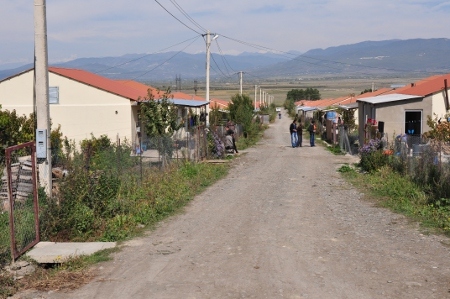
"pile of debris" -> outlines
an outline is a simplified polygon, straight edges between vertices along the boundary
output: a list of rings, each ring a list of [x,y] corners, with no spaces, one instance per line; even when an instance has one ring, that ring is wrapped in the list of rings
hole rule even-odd
[[[32,167],[31,157],[22,157],[19,162],[11,164],[11,178],[12,196],[13,200],[18,201],[25,201],[33,192]],[[7,169],[5,168],[2,173],[0,189],[0,207],[1,211],[9,211],[9,201],[7,178]]]

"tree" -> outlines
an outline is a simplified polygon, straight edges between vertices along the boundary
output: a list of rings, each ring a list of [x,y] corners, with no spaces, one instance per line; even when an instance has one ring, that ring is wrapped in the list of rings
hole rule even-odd
[[[367,89],[363,90],[360,94],[362,94],[372,92],[372,89]]]
[[[2,111],[0,105],[0,161],[4,157],[5,149],[9,147],[27,142],[34,140],[35,128],[35,119],[34,114],[30,114],[29,119],[25,115],[19,116],[15,110],[11,111],[6,110]]]
[[[161,98],[155,100],[150,90],[149,91],[147,96],[140,106],[140,117],[141,125],[144,129],[147,136],[154,139],[159,153],[163,159],[163,165],[164,165],[167,157],[171,157],[173,152],[172,137],[174,132],[179,129],[177,107],[169,101],[170,95],[170,87],[162,94]]]
[[[438,141],[450,142],[450,122],[444,121],[441,122],[439,118],[439,121],[436,116],[434,119],[429,115],[427,117],[427,124],[431,129],[430,131],[423,133],[424,137],[437,140]]]
[[[253,109],[253,105],[252,101],[248,95],[242,94],[237,94],[232,97],[229,106],[230,115],[231,119],[237,123],[242,124],[243,128],[245,134],[248,134],[252,132]]]
[[[209,121],[211,126],[215,126],[219,125],[221,119],[222,113],[219,108],[219,107],[216,103],[211,109],[209,113]]]
[[[314,88],[306,88],[306,90],[300,89],[293,89],[287,93],[287,95],[286,99],[290,101],[295,102],[301,100],[320,100],[321,98],[319,90]]]

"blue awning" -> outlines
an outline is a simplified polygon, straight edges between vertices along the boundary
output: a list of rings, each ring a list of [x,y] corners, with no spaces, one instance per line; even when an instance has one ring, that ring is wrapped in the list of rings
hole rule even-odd
[[[169,99],[169,101],[175,105],[179,106],[192,107],[200,107],[205,106],[209,104],[209,102],[205,101],[194,100],[178,99]]]
[[[305,112],[317,110],[319,109],[317,107],[301,106],[297,106],[297,111],[301,110]]]
[[[179,99],[173,99],[169,98],[168,101],[173,104],[177,106],[190,107],[202,107],[210,104],[206,101],[193,100]],[[144,102],[148,101],[147,99],[146,101],[142,101]]]

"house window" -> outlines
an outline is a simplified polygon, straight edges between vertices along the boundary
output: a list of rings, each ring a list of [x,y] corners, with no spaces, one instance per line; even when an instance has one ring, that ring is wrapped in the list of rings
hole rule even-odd
[[[405,111],[405,133],[412,136],[416,136],[420,137],[422,133],[421,131],[422,129],[422,111],[420,110],[416,110],[410,111],[412,110],[408,111]]]
[[[59,104],[59,87],[55,86],[51,87],[49,87],[49,104]]]

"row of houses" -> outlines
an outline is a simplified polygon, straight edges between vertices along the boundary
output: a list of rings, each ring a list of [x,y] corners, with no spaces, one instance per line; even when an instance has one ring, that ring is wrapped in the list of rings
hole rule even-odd
[[[139,145],[139,107],[142,102],[149,99],[149,92],[156,101],[162,97],[162,93],[155,88],[132,80],[112,80],[83,70],[53,67],[49,67],[48,71],[49,77],[49,105],[52,129],[57,128],[59,124],[64,136],[78,144],[81,140],[95,136],[107,135],[113,141],[118,140],[127,141],[134,145]],[[0,104],[2,109],[11,111],[15,109],[18,115],[29,115],[35,110],[34,95],[34,69],[30,69],[0,81]],[[180,92],[171,92],[171,100],[178,108],[178,116],[183,120],[188,117],[190,112],[200,115],[207,107],[211,108],[227,109],[229,102],[218,99],[212,99],[208,102],[204,98]],[[186,122],[186,129],[190,122]]]
[[[316,101],[308,101],[304,100],[296,102],[298,112],[306,115],[316,110],[326,111],[341,108],[346,110],[350,109],[355,111],[355,121],[358,126],[359,140],[360,144],[364,144],[370,136],[369,128],[389,136],[406,135],[420,137],[424,133],[431,129],[427,124],[427,116],[445,121],[450,108],[449,103],[449,91],[448,82],[450,79],[450,74],[432,76],[406,85],[397,87],[385,88],[355,96],[353,95],[332,99],[327,99]]]

